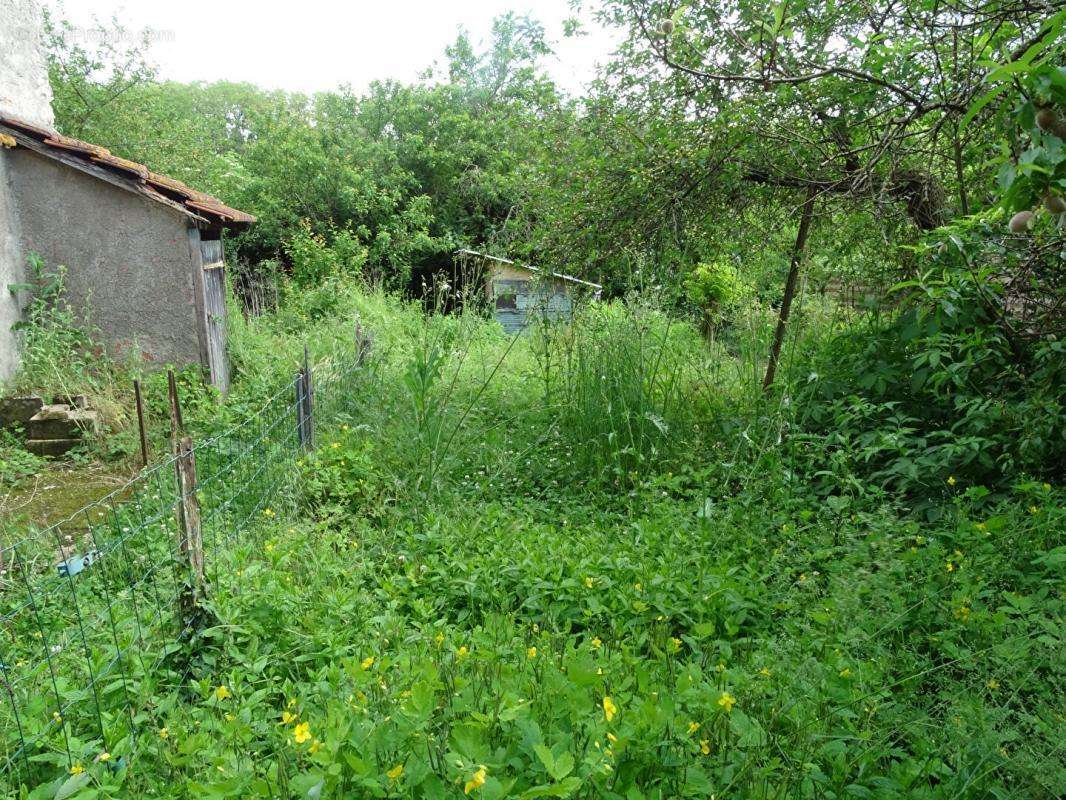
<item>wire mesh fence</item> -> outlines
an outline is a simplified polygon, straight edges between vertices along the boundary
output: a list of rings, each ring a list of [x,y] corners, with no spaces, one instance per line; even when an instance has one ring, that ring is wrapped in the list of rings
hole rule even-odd
[[[214,555],[256,527],[255,523],[293,514],[298,506],[296,461],[312,445],[314,428],[328,426],[353,409],[355,378],[368,352],[360,333],[355,350],[317,365],[313,383],[309,364],[237,425],[198,442],[184,440],[190,446],[143,470],[124,486],[51,527],[26,529],[9,544],[0,544],[0,794],[17,787],[35,785],[62,770],[78,771],[86,753],[120,767],[135,754],[138,735],[146,728],[145,702],[164,680],[179,684],[189,675],[179,662],[199,621],[188,614],[189,592],[195,588],[190,559],[198,549],[208,590],[234,577],[222,573]],[[193,466],[194,483],[183,482],[181,468]],[[198,521],[188,518],[194,508]]]

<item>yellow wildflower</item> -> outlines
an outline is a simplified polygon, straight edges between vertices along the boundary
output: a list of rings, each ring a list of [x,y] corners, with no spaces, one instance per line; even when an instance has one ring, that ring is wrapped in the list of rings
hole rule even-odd
[[[643,586],[642,588],[642,583],[639,582],[634,584],[634,589],[638,592],[642,592]]]
[[[268,554],[273,552],[275,547],[274,543],[273,542],[269,542],[265,545],[265,549]]]
[[[670,648],[672,652],[679,652],[682,642],[680,638],[675,637],[671,637],[670,642]]]
[[[442,644],[445,638],[443,633],[438,633],[435,637],[435,642],[438,646]]]
[[[690,721],[688,728],[688,734],[690,735],[698,731],[700,727],[700,723],[694,721]]]
[[[846,667],[840,671],[839,674],[841,677],[846,678],[850,677],[851,673],[850,668]]]
[[[403,773],[404,769],[404,765],[401,763],[395,766],[391,769],[386,772],[387,777],[393,780],[397,780]]]
[[[337,442],[332,442],[331,444],[331,448],[334,449],[338,449],[341,445]]]
[[[105,751],[100,753],[95,759],[95,761],[100,762],[108,762],[111,758],[111,754]]]
[[[615,743],[617,742],[617,738],[613,733],[609,732],[607,734],[607,738],[611,743]]]
[[[987,685],[990,690],[995,690],[999,688],[999,684],[997,680],[993,678],[988,681]]]
[[[946,571],[950,572],[954,572],[955,566],[952,561],[947,561],[946,564]]]
[[[530,660],[536,658],[537,654],[537,648],[534,646],[530,646],[527,651],[527,656]]]
[[[957,481],[955,477],[953,476],[949,476],[947,480],[947,485],[952,486],[956,485]]]
[[[224,701],[232,696],[230,691],[227,686],[223,685],[219,685],[214,692],[216,700],[220,701]]]
[[[362,660],[361,665],[361,669],[365,671],[370,669],[373,665],[375,660],[373,656],[369,656]]]
[[[605,717],[608,722],[612,721],[618,709],[610,696],[603,696],[602,705],[604,711]]]
[[[591,642],[593,649],[599,649],[602,645],[602,640],[598,637],[594,637]]]
[[[732,709],[736,702],[735,697],[728,692],[723,691],[720,696],[717,702],[720,707],[724,708],[727,713],[731,712]]]
[[[478,789],[484,785],[487,777],[487,770],[485,766],[481,765],[471,778],[466,783],[464,789],[464,794],[470,794],[471,791]]]
[[[311,735],[309,727],[309,723],[306,722],[296,725],[293,732],[294,734],[294,739],[297,744],[301,744],[311,739]]]
[[[701,739],[699,744],[700,748],[700,752],[704,755],[709,755],[710,753],[709,740],[705,739]]]
[[[298,721],[298,716],[286,710],[282,712],[281,719],[282,724],[289,724],[294,723]]]
[[[766,667],[764,667],[759,670],[759,675],[767,678],[771,677],[771,671]]]
[[[468,648],[464,645],[459,648],[456,652],[457,658],[465,658],[468,654]]]
[[[84,767],[78,762],[71,766],[69,770],[71,775],[76,775],[80,774],[84,772]]]
[[[158,730],[158,734],[159,738],[165,740],[169,738],[169,732],[168,728],[164,726]]]
[[[322,745],[319,739],[314,739],[314,740],[308,750],[309,753],[312,754],[316,753],[321,747]]]
[[[589,589],[593,588],[594,582],[593,578],[587,576],[584,580],[585,587]]]
[[[1029,513],[1035,515],[1039,513],[1039,509],[1037,506],[1033,505],[1029,507]]]

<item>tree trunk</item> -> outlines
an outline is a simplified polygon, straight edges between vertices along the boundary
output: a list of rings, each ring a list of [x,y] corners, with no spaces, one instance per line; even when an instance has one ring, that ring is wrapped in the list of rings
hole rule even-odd
[[[785,336],[792,303],[798,282],[799,270],[804,255],[818,189],[812,184],[807,190],[806,198],[802,208],[800,224],[793,250],[788,275],[763,385],[764,390],[770,388],[773,383],[780,356],[780,353]]]

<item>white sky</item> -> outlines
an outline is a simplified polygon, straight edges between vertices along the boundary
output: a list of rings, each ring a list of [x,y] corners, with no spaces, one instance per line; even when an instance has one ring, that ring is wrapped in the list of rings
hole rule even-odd
[[[148,27],[158,32],[150,55],[160,68],[160,78],[182,81],[245,80],[265,88],[309,93],[350,83],[358,92],[375,79],[393,78],[410,82],[434,62],[444,65],[444,47],[455,39],[460,26],[467,28],[475,42],[488,40],[492,18],[506,11],[530,12],[545,25],[549,39],[555,43],[556,55],[545,62],[545,67],[560,86],[576,94],[594,75],[596,62],[605,60],[614,47],[618,35],[593,23],[587,2],[577,15],[589,35],[564,40],[561,22],[574,14],[567,0],[356,0],[347,3],[310,0],[291,2],[228,0],[42,0],[75,25],[89,30],[94,16],[106,22],[115,15],[124,28],[138,30]]]

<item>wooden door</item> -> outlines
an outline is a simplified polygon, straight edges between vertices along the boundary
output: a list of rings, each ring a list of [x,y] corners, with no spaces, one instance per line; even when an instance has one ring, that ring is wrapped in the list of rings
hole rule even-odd
[[[212,384],[225,394],[229,387],[229,376],[226,352],[226,336],[225,273],[221,240],[201,240],[201,250],[203,267],[204,309],[206,317],[208,356]]]

